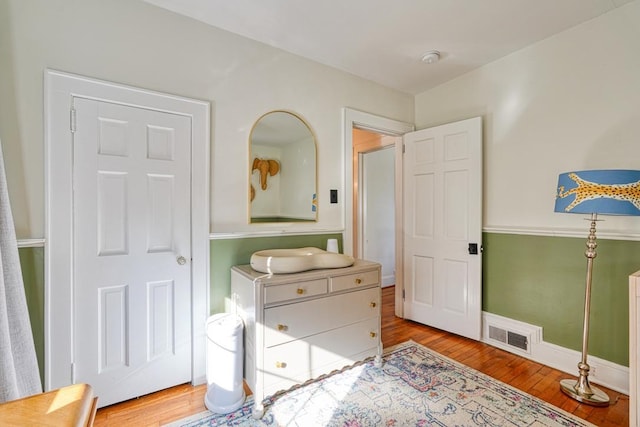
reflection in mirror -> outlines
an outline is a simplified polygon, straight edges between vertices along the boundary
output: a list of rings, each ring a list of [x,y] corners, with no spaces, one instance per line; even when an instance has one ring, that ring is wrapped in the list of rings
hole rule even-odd
[[[250,181],[249,197],[250,201],[250,223],[317,221],[316,172],[316,143],[314,135],[304,120],[291,112],[283,111],[273,111],[262,116],[253,127],[250,137],[250,157],[249,161]]]

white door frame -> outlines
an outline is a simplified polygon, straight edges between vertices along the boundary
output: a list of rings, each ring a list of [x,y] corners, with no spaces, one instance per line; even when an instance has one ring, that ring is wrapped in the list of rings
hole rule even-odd
[[[73,318],[72,303],[73,281],[73,208],[72,169],[73,153],[71,128],[73,121],[70,111],[72,97],[81,97],[142,108],[148,108],[191,117],[192,123],[191,189],[192,299],[191,305],[192,355],[192,384],[198,384],[206,382],[205,354],[206,350],[205,324],[209,313],[209,152],[210,130],[210,103],[117,84],[53,70],[45,70],[44,78],[45,96],[45,221],[45,391],[71,384],[73,365]]]
[[[353,250],[353,197],[353,139],[352,132],[353,128],[357,128],[391,136],[401,136],[414,130],[415,126],[409,123],[398,121],[348,108],[344,108],[343,112],[344,170],[345,194],[343,199],[345,207],[342,222],[344,226],[343,246],[345,254],[352,254]],[[396,235],[395,254],[396,260],[395,315],[403,317],[403,310],[402,291],[403,287],[402,266],[403,260],[402,221],[403,217],[402,202],[402,142],[400,139],[395,145],[395,154],[396,170],[395,174],[396,184],[396,192],[395,199],[396,211],[395,224]]]

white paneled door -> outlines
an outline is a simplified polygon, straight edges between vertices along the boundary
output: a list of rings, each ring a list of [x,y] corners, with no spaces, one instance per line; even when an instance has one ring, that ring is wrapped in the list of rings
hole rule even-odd
[[[75,120],[73,159],[73,284],[73,381],[90,383],[99,397],[101,407],[191,380],[191,302],[190,177],[191,117],[81,98],[74,98]]]
[[[405,318],[478,340],[481,335],[481,303],[482,171],[482,123],[480,117],[405,134],[405,150],[403,166],[404,246],[404,289],[405,295],[404,310]]]

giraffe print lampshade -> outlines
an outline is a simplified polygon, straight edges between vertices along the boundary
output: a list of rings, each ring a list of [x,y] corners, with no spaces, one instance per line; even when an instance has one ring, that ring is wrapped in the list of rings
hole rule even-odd
[[[555,206],[555,211],[560,212],[590,214],[623,215],[640,216],[640,170],[587,170],[563,173],[559,175]]]

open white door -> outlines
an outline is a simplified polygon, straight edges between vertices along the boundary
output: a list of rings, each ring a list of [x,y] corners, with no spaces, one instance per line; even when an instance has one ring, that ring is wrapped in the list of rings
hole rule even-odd
[[[482,219],[482,126],[481,117],[462,121],[404,134],[405,150],[403,166],[404,250],[404,312],[405,318],[477,340],[481,337]]]

